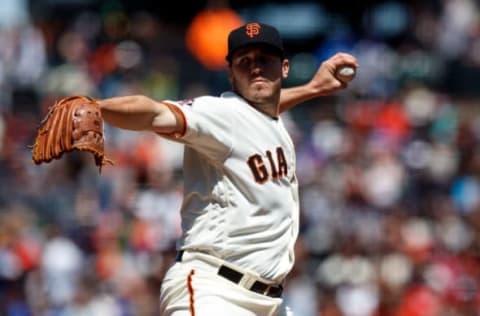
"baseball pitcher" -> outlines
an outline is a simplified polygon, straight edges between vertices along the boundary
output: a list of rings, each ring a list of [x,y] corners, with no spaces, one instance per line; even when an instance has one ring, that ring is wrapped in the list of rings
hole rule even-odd
[[[282,112],[310,98],[330,94],[347,86],[348,79],[342,80],[336,73],[344,65],[356,70],[357,65],[354,56],[339,53],[322,64],[310,82],[302,86],[282,90],[281,86],[289,71],[289,62],[286,58],[279,32],[272,26],[255,22],[246,24],[232,31],[228,39],[228,73],[233,91],[223,93],[219,97],[205,96],[179,101],[155,101],[145,96],[129,96],[90,101],[101,110],[100,122],[89,124],[97,141],[103,140],[100,127],[101,119],[116,127],[132,130],[150,130],[159,135],[185,144],[184,163],[184,198],[181,210],[183,236],[179,242],[177,260],[163,279],[160,302],[161,316],[204,316],[227,315],[231,316],[284,315],[290,313],[282,300],[283,283],[294,263],[293,247],[298,234],[299,210],[298,187],[295,172],[295,149],[280,116]],[[36,145],[34,152],[43,154],[33,159],[38,163],[60,157],[62,150],[44,149],[45,145]],[[109,160],[95,150],[96,163],[100,166]],[[47,127],[42,132],[43,138],[49,140]]]

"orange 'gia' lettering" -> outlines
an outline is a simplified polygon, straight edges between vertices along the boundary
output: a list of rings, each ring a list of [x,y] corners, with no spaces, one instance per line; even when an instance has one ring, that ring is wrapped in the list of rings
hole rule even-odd
[[[263,183],[267,180],[269,176],[268,171],[265,166],[262,158],[259,154],[255,154],[255,155],[249,157],[247,161],[248,164],[256,182],[259,183]]]
[[[287,176],[288,172],[288,166],[283,149],[280,147],[276,147],[276,158],[272,152],[268,149],[265,154],[268,160],[267,165],[264,161],[261,154],[254,154],[248,158],[247,163],[249,167],[256,182],[261,184],[267,181],[269,178],[276,179]]]
[[[278,170],[278,177],[286,176],[288,172],[288,167],[286,159],[282,148],[280,147],[278,147],[276,151],[277,151]]]

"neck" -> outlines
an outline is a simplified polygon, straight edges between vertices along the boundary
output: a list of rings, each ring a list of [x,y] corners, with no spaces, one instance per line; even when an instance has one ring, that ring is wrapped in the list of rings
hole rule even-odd
[[[279,117],[280,109],[280,94],[276,95],[278,96],[273,96],[267,99],[258,100],[258,101],[254,99],[248,99],[244,96],[235,91],[237,95],[242,97],[246,102],[260,112],[261,112],[273,118],[277,118]]]
[[[278,118],[279,114],[279,108],[278,103],[259,103],[247,102],[253,107],[260,112],[261,112],[273,118]]]

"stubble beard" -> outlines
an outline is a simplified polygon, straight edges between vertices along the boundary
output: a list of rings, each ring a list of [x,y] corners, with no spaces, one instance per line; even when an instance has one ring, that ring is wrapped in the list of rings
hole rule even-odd
[[[233,89],[236,93],[240,95],[250,104],[263,112],[269,112],[274,109],[278,106],[279,98],[279,92],[277,96],[274,92],[275,88],[266,84],[253,84],[251,83],[247,86],[245,88],[243,92],[234,82],[233,85]]]

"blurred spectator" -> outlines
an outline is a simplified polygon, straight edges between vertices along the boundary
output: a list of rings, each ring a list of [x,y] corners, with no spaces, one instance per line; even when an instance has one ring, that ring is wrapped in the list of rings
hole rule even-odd
[[[87,58],[89,51],[88,44],[81,34],[74,31],[65,31],[58,40],[56,47],[60,60],[58,64],[48,69],[44,79],[44,84],[42,87],[43,93],[60,96],[73,95],[96,95],[94,84],[94,80],[88,70]]]
[[[42,256],[40,268],[44,277],[44,286],[49,304],[53,310],[63,308],[73,300],[83,266],[84,257],[80,249],[69,239],[62,235],[61,230],[53,225],[50,229],[48,239],[45,244]]]

